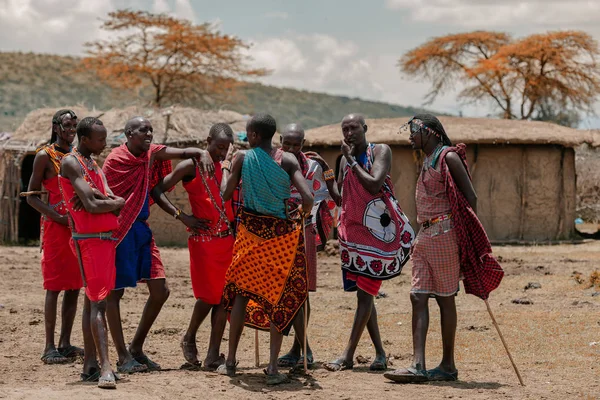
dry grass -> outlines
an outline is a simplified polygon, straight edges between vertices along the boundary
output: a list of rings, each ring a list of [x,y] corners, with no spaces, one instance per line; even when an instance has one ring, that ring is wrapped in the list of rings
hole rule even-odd
[[[171,296],[151,331],[147,345],[148,353],[168,370],[160,373],[132,375],[120,383],[116,392],[105,393],[92,386],[77,383],[80,365],[45,366],[38,360],[43,347],[43,307],[44,297],[39,270],[39,254],[36,248],[0,247],[0,272],[5,282],[0,297],[0,396],[14,399],[45,398],[50,399],[81,398],[142,399],[196,398],[201,394],[214,399],[294,399],[309,395],[314,399],[341,399],[368,398],[387,399],[410,398],[445,399],[451,398],[494,399],[518,398],[548,399],[595,398],[600,392],[598,374],[600,351],[600,337],[600,296],[592,296],[595,290],[576,283],[571,277],[575,270],[587,278],[596,271],[600,255],[600,242],[579,245],[516,247],[499,247],[495,250],[502,258],[506,276],[500,288],[491,295],[490,303],[527,386],[520,387],[482,301],[461,291],[457,299],[459,318],[456,348],[457,365],[460,371],[460,382],[401,386],[387,383],[381,374],[369,373],[367,365],[336,374],[317,368],[308,379],[300,375],[293,375],[291,384],[276,388],[265,388],[262,370],[254,368],[254,332],[246,329],[241,341],[239,357],[242,375],[234,379],[203,372],[182,371],[178,369],[183,362],[178,342],[186,328],[193,304],[188,272],[188,255],[186,249],[162,249],[171,291]],[[355,304],[355,295],[341,292],[339,263],[336,257],[322,257],[320,261],[318,292],[310,297],[313,309],[309,332],[317,363],[328,361],[339,355],[347,341]],[[408,294],[410,283],[410,265],[404,275],[382,285],[388,296],[377,300],[378,318],[386,350],[393,359],[393,369],[410,364],[412,350],[411,331],[411,312]],[[126,292],[122,305],[123,322],[126,338],[130,340],[135,331],[147,294],[144,286]],[[434,367],[441,357],[440,320],[436,304],[431,302],[431,318],[427,347],[428,367]],[[365,332],[356,355],[373,358],[373,348]],[[263,368],[268,356],[268,334],[260,333],[260,355]],[[204,323],[198,334],[198,346],[201,353],[206,349],[209,328]],[[532,305],[511,304],[514,298],[528,298]],[[77,324],[74,334],[74,344],[81,344],[81,335]],[[540,289],[524,289],[530,281],[542,284]],[[289,338],[284,341],[284,350],[291,343]],[[221,351],[226,351],[227,342],[225,338]]]

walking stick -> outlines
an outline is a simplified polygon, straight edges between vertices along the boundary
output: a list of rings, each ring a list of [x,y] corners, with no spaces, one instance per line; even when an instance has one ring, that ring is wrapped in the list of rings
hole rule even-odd
[[[307,337],[308,315],[308,291],[307,293],[307,298],[304,305],[304,333],[303,338],[304,368],[304,374],[308,374],[307,350]],[[306,247],[306,219],[303,214],[302,218],[303,236],[305,243]],[[312,216],[308,216],[308,221],[311,221]]]
[[[513,359],[505,340],[502,334],[494,316],[490,307],[489,303],[486,298],[484,301],[486,305],[488,312],[497,331],[503,344],[508,356],[511,363],[515,371],[521,386],[525,386],[521,376],[517,367]]]
[[[260,366],[259,357],[259,344],[258,329],[255,329],[255,367],[259,368],[258,367]]]

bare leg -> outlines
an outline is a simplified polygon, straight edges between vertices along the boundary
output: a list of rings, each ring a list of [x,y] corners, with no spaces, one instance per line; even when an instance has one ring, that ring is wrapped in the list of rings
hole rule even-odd
[[[304,308],[305,307],[301,308],[293,322],[294,336],[294,341],[292,347],[288,353],[289,354],[299,358],[301,355],[303,350],[305,329],[304,324]],[[309,298],[307,297],[306,305],[308,314],[308,320],[310,320],[311,309],[310,304]],[[312,356],[312,351],[307,338],[307,353],[310,359]]]
[[[232,367],[236,365],[236,357],[237,349],[244,327],[246,306],[249,300],[250,299],[237,295],[233,301],[233,307],[231,312],[230,321],[229,346],[228,357],[227,355],[226,365]]]
[[[385,364],[386,362],[386,354],[382,343],[378,324],[376,307],[373,301],[371,314],[369,319],[367,323],[367,329],[372,341],[376,351],[376,361]]]
[[[455,296],[450,296],[446,297],[436,297],[436,300],[440,308],[441,318],[441,325],[443,349],[443,359],[439,366],[441,370],[452,373],[456,371],[454,356],[454,349],[457,321],[457,315],[455,301]]]
[[[144,355],[143,350],[143,346],[146,338],[152,326],[159,314],[170,293],[166,280],[167,279],[155,279],[147,281],[149,292],[149,297],[147,301],[139,324],[135,335],[129,347],[129,352],[135,357],[139,357]]]
[[[357,295],[357,307],[349,341],[346,348],[342,354],[334,363],[344,363],[348,365],[353,363],[354,354],[363,332],[371,316],[374,300],[373,296],[358,288]]]
[[[106,299],[98,302],[91,302],[91,329],[97,353],[99,357],[101,373],[100,379],[110,379],[114,380],[114,373],[110,364],[108,346],[108,333],[106,319],[105,317],[107,304]]]
[[[68,290],[64,292],[62,307],[62,316],[61,333],[58,345],[58,347],[62,349],[70,347],[70,340],[73,326],[76,315],[79,292],[79,290]]]
[[[91,305],[87,296],[84,296],[84,303],[82,315],[82,326],[84,350],[83,374],[89,374],[92,372],[92,368],[98,368],[96,346],[95,344],[91,326]]]
[[[429,294],[417,293],[411,293],[410,296],[413,314],[412,315],[413,352],[414,353],[412,366],[418,370],[426,370],[425,356],[426,338],[429,325],[429,312],[428,308]]]
[[[205,366],[209,366],[219,360],[220,356],[220,346],[223,336],[227,321],[227,314],[223,304],[212,306],[211,323],[211,331],[208,350],[206,358],[204,362]]]
[[[57,308],[57,301],[60,291],[53,291],[47,290],[46,293],[44,311],[45,327],[46,345],[45,343],[44,355],[51,351],[56,350],[55,343],[55,331]]]
[[[124,293],[124,289],[120,289],[118,290],[113,290],[110,294],[107,300],[107,319],[110,327],[110,331],[118,356],[118,364],[121,365],[125,364],[133,360],[133,359],[126,346],[123,333],[120,311],[120,301]]]
[[[182,348],[184,357],[189,364],[198,364],[196,342],[196,335],[200,326],[208,314],[211,310],[212,306],[198,299],[195,304],[188,328],[182,340]]]
[[[267,374],[272,375],[278,374],[277,362],[283,339],[283,334],[279,332],[276,328],[274,324],[270,324],[270,355],[269,364],[267,368]]]

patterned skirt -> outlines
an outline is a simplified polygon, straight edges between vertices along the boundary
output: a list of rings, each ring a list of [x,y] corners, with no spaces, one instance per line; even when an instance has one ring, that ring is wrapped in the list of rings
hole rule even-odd
[[[224,291],[224,305],[227,310],[232,310],[234,297],[240,295],[250,299],[246,312],[246,325],[263,330],[269,330],[271,322],[282,334],[288,334],[294,318],[308,297],[306,261],[301,225],[292,221],[258,214],[244,209],[241,213],[241,219],[236,238],[232,263],[227,272],[226,283]]]

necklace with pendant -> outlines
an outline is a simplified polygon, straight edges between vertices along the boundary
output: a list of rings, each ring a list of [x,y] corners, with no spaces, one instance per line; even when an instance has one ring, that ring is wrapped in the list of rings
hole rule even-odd
[[[443,149],[442,143],[439,143],[429,156],[428,154],[424,159],[423,164],[423,170],[428,170],[431,166],[433,169],[436,165],[431,165],[433,160],[436,160],[439,155]]]

